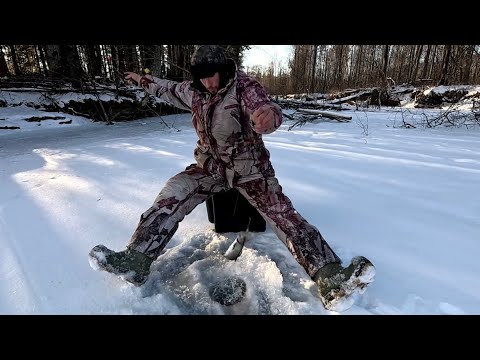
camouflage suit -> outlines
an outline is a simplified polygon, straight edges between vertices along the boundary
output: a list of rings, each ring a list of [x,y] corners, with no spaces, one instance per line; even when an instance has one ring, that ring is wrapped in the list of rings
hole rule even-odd
[[[212,194],[219,191],[235,188],[257,209],[279,238],[311,277],[315,275],[316,271],[328,263],[341,261],[324,239],[316,227],[308,223],[294,208],[288,197],[283,193],[270,161],[270,155],[263,142],[262,136],[254,131],[250,118],[251,114],[262,105],[269,105],[275,110],[276,120],[273,131],[281,125],[282,117],[280,108],[269,99],[263,87],[254,79],[237,70],[233,62],[234,75],[215,95],[197,90],[192,81],[176,82],[149,76],[141,78],[140,85],[149,93],[175,106],[192,112],[192,123],[199,137],[194,152],[196,163],[189,166],[183,171],[169,179],[149,209],[142,214],[138,226],[127,247],[140,252],[153,259],[157,258],[177,229],[179,222],[197,206],[202,203]]]

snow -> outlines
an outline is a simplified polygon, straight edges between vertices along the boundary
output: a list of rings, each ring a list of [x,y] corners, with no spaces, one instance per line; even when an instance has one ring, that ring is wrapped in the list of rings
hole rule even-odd
[[[187,113],[120,123],[110,126],[63,113],[49,113],[24,106],[0,108],[0,125],[20,126],[21,130],[0,130],[0,314],[322,314],[326,315],[405,314],[480,314],[479,242],[480,210],[480,140],[478,128],[400,128],[402,116],[398,109],[385,109],[367,112],[350,110],[341,113],[352,116],[352,122],[320,121],[287,131],[292,122],[287,120],[275,133],[264,136],[279,181],[296,208],[307,220],[316,226],[345,263],[358,254],[368,257],[376,267],[376,279],[349,310],[339,313],[325,310],[316,294],[314,283],[268,226],[266,233],[254,233],[235,262],[222,256],[235,239],[235,233],[216,234],[208,220],[206,208],[202,203],[184,219],[164,252],[153,264],[153,272],[143,287],[135,287],[105,272],[93,271],[86,256],[95,245],[102,244],[116,251],[124,249],[137,224],[140,214],[149,207],[167,180],[192,162],[196,136]],[[228,276],[240,276],[247,284],[247,294],[242,302],[228,307],[213,302],[208,295],[209,285]],[[64,115],[72,124],[59,125],[57,120],[44,120],[39,123],[26,123],[23,117]],[[416,115],[414,108],[403,114],[412,123]],[[420,109],[419,119],[434,110]],[[163,121],[176,126],[167,129]]]
[[[91,100],[98,100],[95,95],[87,93],[81,95],[75,92],[65,90],[65,92],[53,95],[45,96],[46,92],[43,91],[36,88],[24,88],[20,89],[14,88],[6,90],[0,90],[0,101],[4,101],[8,106],[30,105],[34,104],[43,106],[57,104],[60,108],[64,108],[72,100],[78,101]],[[114,86],[101,86],[105,91],[109,90],[109,93],[101,94],[99,98],[103,101],[112,101],[120,103],[124,101],[133,102],[133,99],[127,98],[124,96],[117,96],[116,90]],[[133,89],[137,101],[141,101],[145,94],[143,90],[129,85],[129,90]],[[157,99],[160,103],[165,101]]]
[[[424,95],[428,95],[431,91],[439,95],[441,95],[449,91],[463,90],[467,90],[471,92],[471,93],[475,93],[479,91],[477,86],[468,85],[452,86],[445,86],[441,85],[443,86],[438,86],[430,88],[424,91]]]

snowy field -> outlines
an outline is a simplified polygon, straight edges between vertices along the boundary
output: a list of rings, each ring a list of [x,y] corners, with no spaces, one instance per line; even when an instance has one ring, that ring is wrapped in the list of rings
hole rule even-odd
[[[312,281],[268,226],[266,232],[255,234],[237,261],[229,261],[222,255],[235,238],[235,233],[216,234],[208,221],[206,207],[202,204],[186,217],[164,252],[153,265],[154,271],[145,285],[138,288],[125,283],[108,273],[93,271],[86,256],[94,245],[103,244],[114,250],[123,250],[137,224],[140,214],[149,207],[167,180],[193,162],[193,152],[196,136],[187,114],[144,119],[110,126],[69,115],[43,112],[20,106],[0,108],[0,126],[20,126],[18,130],[0,130],[0,314],[337,314],[324,309]],[[298,211],[318,228],[345,263],[358,254],[368,257],[377,268],[376,280],[348,311],[340,314],[480,314],[480,192],[480,130],[476,128],[400,128],[402,117],[398,109],[371,112],[347,111],[341,114],[352,116],[352,122],[323,121],[288,130],[293,121],[285,121],[280,129],[264,138],[280,183]],[[207,294],[210,283],[229,275],[241,276],[247,283],[246,297],[238,304],[228,307],[213,302]],[[26,123],[24,117],[61,115],[73,123],[60,125],[58,119]],[[415,108],[403,113],[411,123],[415,121]]]

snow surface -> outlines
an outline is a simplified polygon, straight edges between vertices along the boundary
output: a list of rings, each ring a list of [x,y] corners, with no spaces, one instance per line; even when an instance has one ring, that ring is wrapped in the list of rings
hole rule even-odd
[[[135,287],[105,272],[93,271],[86,256],[92,247],[101,243],[116,251],[124,249],[137,224],[140,214],[149,207],[167,180],[193,162],[193,152],[196,136],[187,113],[120,123],[110,126],[67,114],[48,113],[23,106],[0,108],[0,127],[6,124],[20,126],[21,130],[0,130],[0,314],[338,314],[324,309],[312,281],[268,226],[266,232],[255,234],[236,261],[227,260],[223,255],[235,238],[235,233],[216,234],[208,221],[206,207],[202,204],[186,217],[164,252],[152,266],[154,271],[143,287]],[[287,121],[274,133],[264,136],[277,175],[284,190],[300,213],[318,228],[344,262],[357,255],[367,256],[376,265],[376,280],[344,315],[369,314],[480,314],[480,235],[480,192],[480,140],[478,128],[401,129],[402,114],[398,108],[371,112],[345,110],[342,114],[353,116],[352,122],[321,121],[288,130],[293,121]],[[246,298],[241,302],[229,307],[214,303],[208,296],[208,285],[231,274],[243,278],[247,284]],[[56,119],[27,124],[23,117],[64,115],[72,124],[59,125]],[[416,115],[414,108],[402,115],[412,122]],[[419,118],[436,111],[421,109]],[[165,128],[164,120],[175,128]]]

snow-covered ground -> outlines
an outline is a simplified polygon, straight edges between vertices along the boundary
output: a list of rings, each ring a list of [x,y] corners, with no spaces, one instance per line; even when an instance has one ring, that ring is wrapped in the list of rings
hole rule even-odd
[[[193,162],[193,150],[196,139],[188,114],[151,118],[107,126],[69,115],[43,112],[21,106],[0,108],[0,126],[19,126],[20,130],[0,130],[0,314],[336,314],[325,310],[317,296],[314,284],[271,230],[256,234],[236,261],[229,261],[222,255],[235,238],[234,233],[216,234],[208,221],[206,207],[201,205],[185,218],[166,250],[153,265],[154,271],[145,285],[137,288],[107,273],[94,271],[89,264],[87,255],[94,245],[103,244],[114,250],[122,250],[128,242],[142,212],[149,207],[167,180]],[[278,131],[264,137],[282,187],[300,213],[318,228],[345,263],[357,254],[371,258],[377,269],[376,280],[345,314],[480,314],[480,230],[480,132],[478,128],[401,129],[402,114],[392,109],[372,112],[341,112],[354,118],[349,122],[323,121],[288,130],[292,122],[287,120]],[[228,307],[213,302],[207,294],[210,283],[229,275],[238,275],[248,283],[246,297],[238,304]],[[27,123],[22,118],[45,115],[66,117],[72,124],[58,125],[58,119]],[[413,121],[415,108],[402,115]],[[174,125],[173,129],[165,128],[163,121]]]

